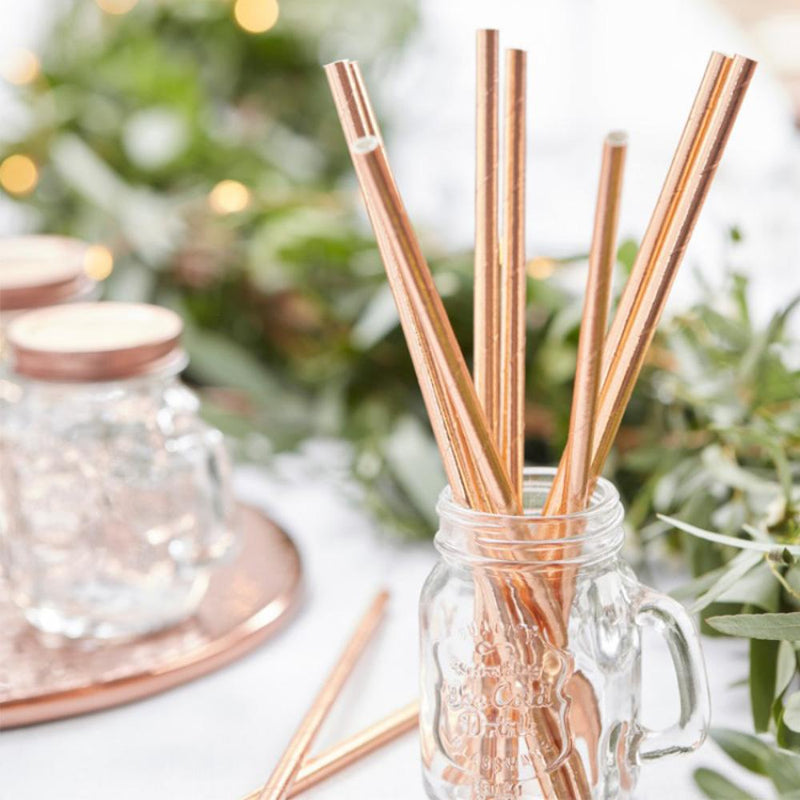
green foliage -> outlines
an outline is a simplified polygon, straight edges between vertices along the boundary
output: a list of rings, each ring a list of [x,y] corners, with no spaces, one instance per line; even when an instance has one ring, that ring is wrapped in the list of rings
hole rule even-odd
[[[795,754],[775,749],[758,737],[725,729],[712,729],[711,735],[716,744],[734,761],[748,771],[768,779],[775,792],[773,796],[779,800],[798,800],[800,796],[800,758]],[[758,800],[718,773],[710,769],[700,768],[693,773],[696,783],[705,796],[715,800]]]
[[[746,302],[745,281],[735,278],[725,312],[706,304],[670,324],[667,335],[669,351],[675,356],[674,371],[650,377],[681,411],[671,416],[670,435],[678,434],[674,464],[646,477],[654,510],[664,512],[645,528],[649,536],[669,531],[671,546],[684,546],[696,579],[678,592],[704,619],[707,631],[750,639],[749,684],[754,730],[772,733],[779,746],[800,752],[798,729],[798,646],[800,639],[800,521],[798,479],[800,463],[800,372],[790,359],[797,346],[786,333],[786,324],[797,303],[791,302],[762,327],[755,326]]]

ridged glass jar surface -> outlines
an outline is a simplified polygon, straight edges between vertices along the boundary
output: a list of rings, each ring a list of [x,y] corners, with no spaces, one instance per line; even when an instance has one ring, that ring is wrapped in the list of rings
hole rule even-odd
[[[1,553],[15,601],[30,622],[42,631],[73,637],[114,637],[135,635],[165,627],[192,613],[205,592],[210,568],[228,554],[234,543],[229,463],[220,434],[199,420],[197,397],[178,380],[173,370],[117,381],[64,383],[18,378],[22,395],[8,412],[2,443],[2,474],[10,515]]]
[[[424,586],[421,598],[421,743],[424,781],[428,796],[436,800],[506,800],[633,797],[641,760],[694,749],[703,741],[708,721],[708,693],[698,637],[682,606],[640,584],[620,554],[623,538],[621,505],[615,487],[601,479],[587,511],[563,517],[538,517],[553,478],[550,470],[527,470],[525,484],[525,515],[507,516],[477,513],[453,503],[447,490],[439,502],[440,527],[435,540],[441,557]],[[644,625],[653,626],[668,639],[680,686],[679,722],[665,731],[651,732],[640,724],[641,632]]]

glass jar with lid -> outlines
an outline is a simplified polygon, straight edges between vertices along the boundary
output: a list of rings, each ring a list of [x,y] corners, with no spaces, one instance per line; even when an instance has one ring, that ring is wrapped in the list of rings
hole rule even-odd
[[[86,267],[90,246],[76,239],[46,234],[0,238],[0,404],[16,401],[19,389],[9,375],[6,363],[5,330],[16,317],[28,310],[65,303],[91,299],[96,292],[97,282],[88,276]]]
[[[182,322],[174,312],[150,305],[112,302],[71,304],[32,311],[16,319],[7,329],[12,375],[23,395],[9,410],[2,445],[2,477],[8,505],[8,526],[3,535],[3,560],[14,600],[31,624],[43,631],[70,637],[114,638],[148,633],[179,621],[194,611],[206,589],[210,570],[230,553],[235,541],[229,464],[221,434],[200,421],[196,396],[178,379],[187,359],[180,345]]]

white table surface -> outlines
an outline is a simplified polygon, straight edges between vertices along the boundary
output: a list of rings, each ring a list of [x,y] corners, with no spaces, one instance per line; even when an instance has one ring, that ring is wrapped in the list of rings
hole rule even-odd
[[[389,617],[355,672],[318,739],[318,748],[327,746],[413,699],[416,693],[417,670],[416,609],[419,588],[435,557],[430,543],[403,544],[388,540],[344,498],[335,467],[335,448],[317,446],[312,459],[288,455],[278,460],[279,476],[254,468],[239,469],[237,480],[240,497],[267,509],[289,529],[304,558],[306,593],[301,613],[279,634],[250,655],[223,670],[146,701],[82,717],[5,732],[0,737],[0,799],[5,800],[106,800],[238,800],[266,778],[357,620],[377,589],[387,585],[393,592]],[[415,800],[423,797],[415,735],[409,735],[307,793],[308,800]],[[713,694],[714,724],[749,730],[747,690],[730,685],[747,674],[747,662],[740,642],[706,640],[706,653]],[[690,777],[698,765],[713,766],[731,776],[734,767],[711,743],[695,754],[646,765],[641,775],[639,797],[651,800],[700,797]],[[677,710],[677,696],[666,648],[648,639],[645,658],[644,721],[653,727],[671,722]],[[740,783],[757,787],[758,783],[743,775]],[[327,463],[327,478],[321,477],[319,464]]]

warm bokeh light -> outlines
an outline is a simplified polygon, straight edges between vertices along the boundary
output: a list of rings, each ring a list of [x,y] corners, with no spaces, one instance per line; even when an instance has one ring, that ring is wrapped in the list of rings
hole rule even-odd
[[[40,73],[41,67],[39,59],[36,54],[29,50],[24,48],[20,48],[13,51],[5,60],[2,70],[3,77],[11,83],[18,85],[23,85],[31,83],[37,78]]]
[[[35,163],[28,155],[15,154],[6,158],[0,165],[0,184],[7,192],[17,195],[26,195],[31,193],[37,185],[38,179],[38,170]]]
[[[527,272],[529,276],[535,279],[542,280],[549,278],[554,273],[556,266],[556,262],[552,259],[544,257],[535,257],[527,262]]]
[[[242,211],[249,205],[251,194],[247,187],[239,181],[231,180],[223,180],[214,186],[208,197],[209,205],[216,214],[228,214]]]
[[[109,248],[100,244],[95,244],[87,248],[84,258],[84,272],[91,278],[97,281],[105,280],[109,276],[113,270],[114,263],[113,254]]]
[[[239,26],[249,33],[263,33],[273,27],[279,18],[279,8],[277,0],[236,0],[234,7],[234,17]]]
[[[95,0],[100,9],[110,14],[119,15],[125,14],[132,10],[139,0]]]

